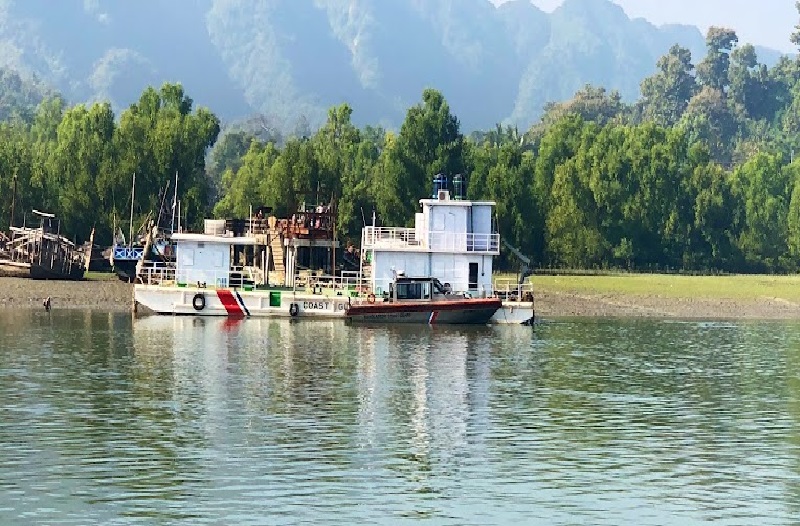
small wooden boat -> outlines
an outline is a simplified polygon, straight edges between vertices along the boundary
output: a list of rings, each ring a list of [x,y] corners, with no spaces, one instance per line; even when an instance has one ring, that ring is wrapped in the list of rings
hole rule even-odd
[[[79,280],[83,278],[86,264],[86,256],[83,249],[61,235],[59,223],[53,214],[33,210],[34,215],[40,217],[40,226],[36,228],[24,226],[10,228],[10,236],[0,239],[0,276],[13,277],[22,277],[45,280]]]
[[[483,325],[488,323],[497,310],[503,305],[499,298],[472,298],[465,295],[452,294],[435,278],[428,277],[422,278],[398,277],[390,286],[389,292],[377,302],[374,295],[370,294],[365,302],[353,303],[347,308],[345,316],[349,321],[359,323],[400,323],[433,324]]]

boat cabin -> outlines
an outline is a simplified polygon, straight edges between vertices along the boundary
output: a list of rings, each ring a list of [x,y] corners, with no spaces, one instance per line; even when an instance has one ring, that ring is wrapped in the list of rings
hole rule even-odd
[[[293,288],[299,285],[304,286],[320,275],[332,275],[338,246],[334,233],[335,210],[328,206],[308,208],[303,205],[294,215],[283,219],[268,215],[272,209],[261,207],[247,219],[206,219],[203,233],[178,232],[171,235],[170,243],[174,244],[175,262],[151,262],[142,266],[144,283],[173,281],[180,287],[192,286],[204,288],[241,288],[272,287]]]
[[[175,278],[178,284],[192,284],[204,288],[222,288],[242,286],[244,266],[234,265],[232,259],[236,247],[246,247],[255,245],[255,239],[247,237],[235,237],[231,238],[214,236],[203,234],[180,233],[172,235],[172,239],[176,247],[176,273]],[[255,282],[248,273],[246,284],[251,285]]]
[[[442,284],[438,279],[431,277],[411,277],[399,276],[394,281],[389,284],[389,288],[384,294],[384,301],[430,301],[438,296],[444,296],[450,294],[449,284]]]

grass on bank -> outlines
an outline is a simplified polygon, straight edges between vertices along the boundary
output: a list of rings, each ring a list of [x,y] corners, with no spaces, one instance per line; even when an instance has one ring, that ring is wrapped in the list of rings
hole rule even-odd
[[[624,295],[650,297],[723,299],[740,300],[754,300],[764,298],[778,298],[800,303],[800,276],[758,275],[716,276],[690,276],[659,274],[634,274],[620,273],[607,275],[587,276],[551,276],[537,275],[530,278],[535,290],[541,292],[595,295]]]
[[[114,272],[103,272],[89,271],[84,273],[84,279],[90,281],[113,281],[118,279]]]

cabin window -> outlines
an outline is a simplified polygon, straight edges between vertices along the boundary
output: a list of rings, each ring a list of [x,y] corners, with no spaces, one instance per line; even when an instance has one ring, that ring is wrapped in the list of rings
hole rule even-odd
[[[423,284],[421,283],[398,283],[396,289],[397,287],[397,300],[405,300],[420,299],[422,298]]]
[[[184,248],[179,250],[179,264],[182,266],[194,266],[194,250],[192,249]]]
[[[433,212],[433,220],[432,231],[445,231],[445,220],[444,213],[440,212]]]
[[[478,263],[469,263],[469,289],[474,290],[478,288],[478,271],[479,267]]]

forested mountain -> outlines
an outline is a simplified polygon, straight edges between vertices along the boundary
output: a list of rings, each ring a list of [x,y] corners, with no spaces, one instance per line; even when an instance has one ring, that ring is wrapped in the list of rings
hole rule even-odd
[[[53,91],[35,78],[26,79],[14,70],[7,68],[0,68],[0,121],[11,121],[15,120],[30,121],[33,117],[39,104],[45,99],[56,95]]]
[[[696,28],[681,26],[656,27],[640,19],[632,21],[610,0],[568,0],[551,15],[539,10],[527,0],[514,0],[497,8],[488,0],[139,0],[135,2],[92,0],[0,0],[0,64],[44,79],[72,102],[109,100],[118,112],[134,102],[145,87],[179,79],[199,104],[212,107],[225,122],[259,113],[284,134],[314,129],[323,123],[328,107],[347,101],[355,110],[354,122],[397,127],[424,87],[436,87],[447,97],[466,130],[486,129],[501,120],[525,127],[536,121],[546,102],[564,100],[588,82],[619,91],[625,101],[636,100],[640,80],[653,72],[657,59],[676,43],[690,49],[698,60],[704,52],[704,38]],[[776,60],[775,53],[758,53],[768,65]]]

